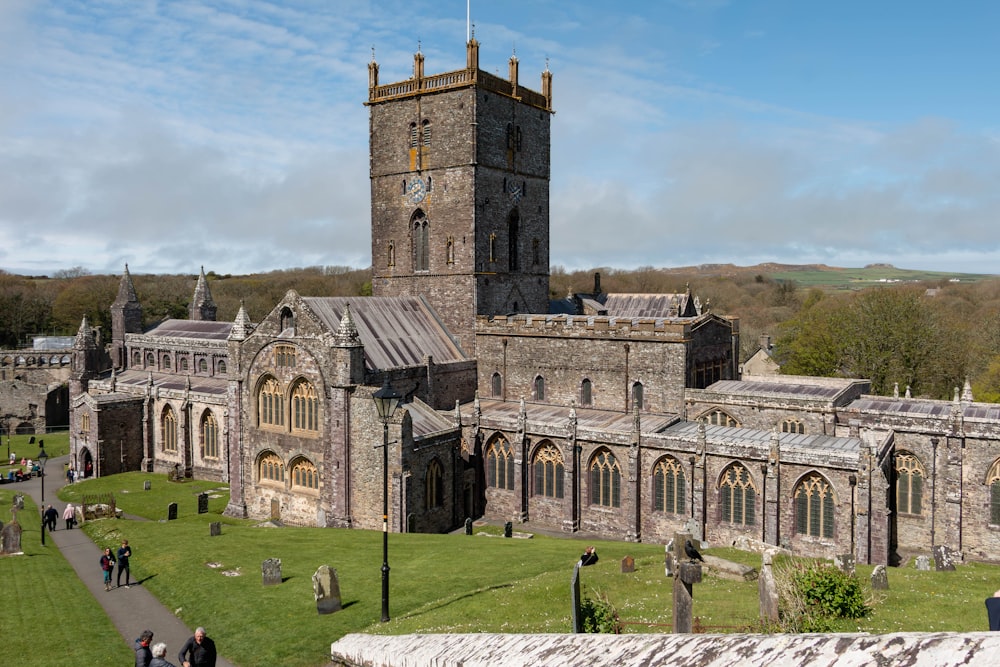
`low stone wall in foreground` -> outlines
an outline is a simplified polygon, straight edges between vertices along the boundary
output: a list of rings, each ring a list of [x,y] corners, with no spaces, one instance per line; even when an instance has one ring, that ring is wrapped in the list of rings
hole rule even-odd
[[[743,634],[677,634],[655,635],[557,634],[525,635],[491,634],[445,634],[392,636],[349,634],[331,645],[331,658],[337,667],[573,667],[617,667],[633,665],[669,665],[673,667],[790,667],[845,667],[905,665],[909,667],[982,667],[998,665],[1000,653],[1000,632],[977,632],[973,633],[943,633],[755,635]]]

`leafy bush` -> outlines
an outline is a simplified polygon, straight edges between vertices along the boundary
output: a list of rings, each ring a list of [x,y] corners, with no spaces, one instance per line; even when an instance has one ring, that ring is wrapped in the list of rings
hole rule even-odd
[[[606,596],[598,592],[596,598],[584,597],[581,603],[581,622],[583,633],[605,633],[620,634],[622,628],[618,614],[616,609]]]
[[[866,604],[861,584],[857,578],[829,565],[812,564],[799,569],[792,578],[796,595],[804,602],[807,608],[826,618],[837,618],[854,619],[864,617],[870,609]]]

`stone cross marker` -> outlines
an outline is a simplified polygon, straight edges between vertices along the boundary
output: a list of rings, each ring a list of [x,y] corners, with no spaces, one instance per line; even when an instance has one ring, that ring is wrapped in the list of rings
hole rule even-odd
[[[871,575],[871,586],[873,590],[888,590],[889,586],[886,569],[885,565],[880,564],[875,566]]]
[[[198,495],[198,514],[208,513],[208,493],[203,492]]]
[[[635,572],[634,558],[631,556],[627,556],[622,559],[621,564],[621,573],[631,573]]]
[[[319,567],[312,577],[313,589],[318,613],[322,615],[332,613],[342,609],[342,604],[337,571],[324,564]]]
[[[694,583],[700,583],[702,579],[702,569],[699,564],[690,560],[685,552],[685,545],[691,538],[691,534],[686,532],[679,532],[674,534],[674,551],[673,555],[677,566],[674,570],[673,593],[673,633],[691,633],[692,629],[693,594],[692,588]]]
[[[0,533],[0,553],[7,554],[13,554],[21,552],[21,541],[22,529],[19,523],[15,519],[12,523],[5,525]]]
[[[222,532],[221,527],[221,522],[211,522],[210,525],[210,535],[212,537],[221,535]]]
[[[262,561],[262,582],[264,586],[276,585],[282,583],[281,564],[281,559],[270,558]]]
[[[762,565],[758,580],[760,615],[762,619],[776,622],[780,619],[778,606],[779,598],[772,565],[775,551],[770,549],[762,554]]]
[[[177,520],[177,514],[178,506],[176,502],[173,502],[168,505],[167,520]]]

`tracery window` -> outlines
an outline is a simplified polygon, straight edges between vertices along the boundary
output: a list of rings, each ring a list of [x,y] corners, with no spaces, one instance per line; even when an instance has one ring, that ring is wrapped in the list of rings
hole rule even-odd
[[[706,424],[717,425],[731,427],[738,427],[740,426],[739,422],[724,411],[717,409],[703,415],[698,420]]]
[[[747,526],[755,525],[755,509],[757,490],[748,470],[742,464],[736,463],[727,468],[723,474],[719,485],[720,517],[723,522]]]
[[[444,495],[443,472],[440,462],[435,457],[428,466],[425,478],[425,506],[427,510],[442,507],[444,503]]]
[[[294,461],[291,467],[291,485],[293,489],[307,489],[315,491],[319,489],[319,480],[318,471],[315,465],[310,460],[303,458],[299,458]]]
[[[608,507],[620,507],[621,481],[621,469],[614,455],[609,450],[602,450],[591,460],[590,469],[590,504]]]
[[[805,426],[802,421],[795,419],[786,419],[781,422],[781,431],[785,433],[801,434],[805,434]]]
[[[809,535],[815,537],[832,538],[834,529],[834,501],[832,489],[827,480],[817,473],[811,473],[799,483],[794,493],[796,514],[796,533],[803,535]]]
[[[291,394],[291,421],[293,430],[317,432],[319,428],[318,407],[318,399],[315,389],[311,383],[305,381],[301,381],[295,384]]]
[[[258,421],[260,425],[279,426],[284,425],[283,398],[280,384],[274,377],[268,377],[261,385],[258,394]]]
[[[923,488],[926,477],[925,471],[919,460],[912,453],[905,451],[899,451],[895,456],[897,501],[897,512],[901,513],[918,515],[922,513],[922,504]]]
[[[210,411],[206,411],[202,420],[201,426],[204,457],[209,458],[219,458],[219,448],[218,425],[214,416]]]
[[[653,471],[653,511],[681,514],[685,512],[686,482],[682,467],[679,461],[672,457],[666,457],[657,463]]]
[[[486,465],[487,485],[491,487],[509,490],[514,490],[514,456],[510,445],[504,438],[498,438],[488,445],[486,456]]]
[[[421,214],[415,218],[412,226],[413,258],[413,263],[414,271],[429,271],[429,237],[428,220]]]
[[[294,368],[296,365],[296,347],[289,345],[275,345],[274,352],[275,366],[281,368]]]
[[[177,419],[172,407],[167,406],[162,413],[161,422],[162,446],[164,451],[172,452],[176,452],[178,443],[177,437]]]
[[[997,460],[991,467],[987,475],[986,483],[990,490],[990,525],[1000,525],[1000,460]]]
[[[260,482],[284,483],[284,465],[282,459],[272,452],[268,452],[261,457],[259,461],[258,472]]]
[[[564,498],[564,467],[562,454],[557,447],[550,443],[546,443],[537,450],[533,461],[534,477],[533,495],[554,498]]]

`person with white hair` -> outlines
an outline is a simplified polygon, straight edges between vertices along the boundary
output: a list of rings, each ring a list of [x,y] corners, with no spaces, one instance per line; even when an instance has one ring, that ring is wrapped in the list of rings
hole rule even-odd
[[[203,627],[197,627],[193,637],[188,639],[177,656],[183,667],[216,667],[216,648],[213,640],[208,637]]]
[[[165,659],[167,647],[165,643],[159,642],[152,647],[151,652],[153,657],[149,667],[177,667]]]

